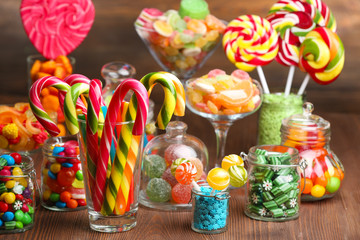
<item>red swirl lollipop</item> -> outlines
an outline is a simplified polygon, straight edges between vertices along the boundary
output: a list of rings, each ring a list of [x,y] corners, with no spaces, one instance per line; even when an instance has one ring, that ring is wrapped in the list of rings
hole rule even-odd
[[[91,0],[23,0],[20,8],[21,16],[24,28],[30,40],[37,50],[47,59],[54,59],[60,55],[67,55],[73,51],[84,39],[87,35],[94,21],[95,12],[93,4]]]

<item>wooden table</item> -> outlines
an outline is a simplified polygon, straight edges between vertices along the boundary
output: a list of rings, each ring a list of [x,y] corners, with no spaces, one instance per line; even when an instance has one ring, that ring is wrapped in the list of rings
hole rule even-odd
[[[315,113],[330,121],[332,125],[332,134],[331,147],[341,160],[345,168],[345,178],[341,189],[333,199],[310,203],[302,203],[298,220],[280,223],[262,222],[250,219],[243,214],[245,202],[244,188],[231,191],[229,227],[227,232],[216,235],[204,235],[193,232],[190,227],[191,221],[191,212],[160,212],[140,207],[138,213],[138,225],[132,230],[126,233],[110,234],[98,233],[89,229],[87,211],[61,213],[48,211],[40,207],[36,211],[36,222],[34,228],[24,233],[1,236],[1,239],[119,239],[317,239],[360,239],[360,212],[359,208],[360,194],[360,168],[357,166],[360,134],[360,83],[359,78],[360,54],[360,22],[358,1],[325,0],[337,19],[339,34],[343,41],[346,51],[345,67],[338,80],[327,86],[321,86],[311,81],[307,88],[307,100],[315,104]],[[122,60],[133,64],[137,69],[136,77],[140,78],[147,73],[160,69],[136,34],[132,24],[143,7],[156,7],[162,10],[173,8],[177,10],[179,1],[149,0],[131,1],[93,0],[96,10],[96,17],[94,25],[87,38],[72,54],[76,59],[76,73],[81,73],[91,78],[101,78],[100,71],[102,65],[113,60]],[[26,100],[27,93],[26,84],[26,56],[37,53],[23,31],[18,10],[21,0],[13,0],[0,2],[0,29],[2,33],[0,40],[0,104]],[[208,0],[211,12],[220,18],[228,21],[242,14],[255,14],[265,17],[270,7],[275,1],[263,0],[234,0],[222,1]],[[226,154],[244,152],[256,144],[258,113],[234,123],[230,130],[226,147]],[[187,111],[184,120],[189,125],[188,132],[204,141],[208,148],[211,159],[215,156],[215,137],[211,124],[206,120]],[[288,69],[274,62],[263,68],[270,87],[284,87]],[[219,68],[231,73],[234,67],[226,58],[220,47],[196,75],[200,76],[215,68]],[[158,107],[162,100],[163,92],[156,90],[152,97]],[[294,81],[294,87],[299,87],[304,74],[297,70]],[[38,158],[36,164],[38,170],[42,160]],[[257,74],[253,72],[251,76],[257,79]]]

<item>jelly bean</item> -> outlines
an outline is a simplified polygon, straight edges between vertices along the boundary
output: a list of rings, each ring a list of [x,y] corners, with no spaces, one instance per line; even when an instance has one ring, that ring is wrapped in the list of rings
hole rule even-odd
[[[83,179],[83,174],[81,170],[78,170],[76,173],[76,179],[82,181]]]
[[[15,165],[15,159],[10,155],[5,154],[1,156],[0,157],[1,158],[2,158],[6,160],[7,162],[7,166],[11,166]]]
[[[22,219],[23,219],[25,214],[24,213],[22,210],[17,210],[14,215],[15,215],[15,220],[18,221],[22,221]]]
[[[324,175],[321,176],[316,178],[315,182],[313,183],[316,185],[320,185],[324,187],[326,187],[328,183],[328,179],[326,177],[326,173],[325,175],[326,171],[324,174]]]
[[[23,194],[23,192],[25,188],[21,185],[19,184],[20,185],[15,185],[13,189],[12,188],[13,193],[18,194]]]
[[[52,202],[56,202],[59,201],[60,197],[60,194],[56,193],[51,193],[50,198],[50,199]]]
[[[325,194],[325,187],[324,187],[320,185],[314,185],[311,190],[311,194],[313,197],[320,198]]]
[[[326,187],[326,189],[329,193],[333,193],[337,191],[339,189],[341,182],[339,178],[337,177],[331,177]]]
[[[21,210],[25,213],[25,212],[29,212],[29,208],[27,204],[23,204],[23,206]]]
[[[16,198],[14,193],[13,192],[9,192],[5,195],[4,199],[7,204],[13,204],[15,202]]]
[[[31,190],[29,188],[25,188],[24,192],[23,193],[24,198],[30,198],[32,194]]]
[[[50,198],[51,194],[51,191],[49,190],[45,190],[43,193],[43,200],[46,201]]]
[[[65,148],[63,147],[61,147],[55,146],[53,150],[52,154],[55,156],[59,155],[59,153],[63,152]]]
[[[21,200],[21,202],[24,198],[22,194],[16,194],[15,197],[16,195],[16,200]]]
[[[3,225],[3,222],[0,218],[0,227],[4,226]]]
[[[313,188],[313,183],[311,179],[307,178],[305,180],[306,180],[305,183],[305,190],[304,188],[304,178],[301,178],[300,191],[303,191],[303,194],[310,194],[311,192],[312,186]]]
[[[67,191],[63,191],[65,192],[60,193],[60,200],[63,202],[67,203],[71,198],[71,193]]]
[[[61,201],[58,201],[54,204],[59,208],[65,208],[66,207],[66,203]]]
[[[1,194],[0,197],[0,201],[3,201],[5,196],[5,194],[6,196],[8,192],[5,192]]]
[[[50,167],[50,171],[55,174],[59,172],[61,169],[62,164],[61,166],[61,164],[56,162],[57,163],[53,163]]]
[[[27,181],[25,178],[19,178],[18,180],[19,184],[26,188],[28,186],[28,182]]]
[[[65,151],[65,156],[70,157],[75,157],[77,156],[75,148],[71,147],[66,147],[64,153]]]
[[[19,165],[20,163],[21,165],[22,157],[19,153],[14,152],[9,155],[12,156],[14,158],[15,162],[15,164]]]
[[[62,163],[66,162],[67,160],[68,159],[62,157],[66,155],[65,154],[64,152],[60,152],[57,156],[59,156],[61,157],[57,157],[56,160],[57,162],[61,164]]]
[[[52,179],[56,180],[57,178],[57,177],[52,171],[48,171],[48,176]]]
[[[10,180],[6,182],[5,185],[7,189],[11,189],[15,186],[16,182],[17,181],[11,180]]]
[[[62,163],[61,165],[62,167],[69,168],[73,167],[73,164],[65,162],[66,163]]]
[[[9,211],[8,211],[4,213],[2,217],[2,218],[4,221],[5,222],[12,221],[14,218],[14,213],[13,213]]]
[[[30,213],[26,213],[25,212],[24,217],[21,222],[25,225],[27,225],[31,223],[32,221],[32,219],[30,215],[28,214]]]
[[[23,175],[23,170],[22,172],[21,168],[17,167],[14,167],[12,173],[12,175],[16,176],[20,176]]]
[[[4,202],[1,201],[0,204],[0,213],[3,213],[7,211],[8,209],[8,204]]]
[[[5,176],[10,176],[11,174],[12,173],[8,170],[3,168],[4,169],[0,170],[0,176],[2,176],[2,177],[1,179],[0,177],[0,181],[8,181],[9,179],[7,178],[3,178]]]
[[[57,181],[60,186],[71,186],[75,179],[75,173],[72,169],[66,168],[62,169],[61,170],[58,174],[58,176]]]
[[[66,204],[67,207],[70,208],[74,208],[78,207],[78,202],[74,199],[70,199]]]
[[[24,228],[23,227],[23,223],[20,221],[16,221],[15,228],[20,229]]]
[[[84,199],[77,199],[78,205],[81,206],[86,206],[86,200]]]
[[[28,209],[29,209],[28,213],[30,214],[34,214],[34,208],[33,207],[28,205]]]

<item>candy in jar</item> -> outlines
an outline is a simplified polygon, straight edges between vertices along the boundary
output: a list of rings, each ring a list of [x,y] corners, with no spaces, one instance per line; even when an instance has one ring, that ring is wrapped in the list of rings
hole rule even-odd
[[[281,130],[282,145],[293,147],[299,150],[300,158],[306,160],[307,164],[305,175],[302,174],[301,185],[305,188],[303,193],[301,199],[305,201],[314,201],[333,197],[340,188],[344,177],[344,169],[342,164],[336,155],[330,148],[330,123],[319,116],[312,114],[314,108],[312,104],[308,102],[303,104],[304,114],[294,115],[283,120]]]
[[[44,145],[43,150],[43,159],[41,179],[42,194],[41,199],[41,205],[47,209],[57,211],[63,211],[80,210],[86,207],[85,193],[83,175],[81,164],[79,157],[79,147],[75,136],[69,136],[67,137],[54,137],[47,140]]]
[[[140,197],[140,203],[145,206],[163,210],[170,210],[187,209],[191,208],[191,193],[193,182],[206,178],[206,174],[208,165],[208,153],[206,147],[202,141],[193,136],[186,134],[187,125],[179,121],[175,121],[169,123],[166,129],[166,133],[155,137],[148,143],[144,149],[144,154],[142,164],[142,171]]]

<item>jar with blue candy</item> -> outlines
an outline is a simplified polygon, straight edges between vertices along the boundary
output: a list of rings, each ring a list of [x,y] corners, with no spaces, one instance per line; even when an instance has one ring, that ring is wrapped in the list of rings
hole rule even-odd
[[[86,207],[86,201],[83,174],[79,157],[79,148],[76,136],[67,136],[65,137],[57,137],[49,138],[45,143],[43,147],[43,160],[41,172],[41,190],[42,194],[41,198],[41,205],[47,209],[57,211],[71,211],[85,209]]]
[[[299,154],[297,149],[285,146],[277,145],[262,145],[250,148],[248,156],[242,152],[242,157],[246,160],[249,174],[246,195],[246,203],[245,214],[249,217],[257,220],[266,221],[288,221],[299,217],[300,199],[302,189],[300,189],[301,169],[306,169],[306,162],[299,160]]]
[[[18,153],[14,152],[9,154],[0,155],[0,234],[7,233],[15,233],[27,231],[32,228],[34,224],[35,208],[35,189],[36,177],[33,162],[29,156],[21,155]]]
[[[204,181],[198,181],[199,186],[201,190],[192,189],[192,222],[191,227],[193,231],[200,233],[209,234],[213,234],[225,232],[227,229],[228,224],[229,208],[229,201],[230,195],[228,189],[220,191],[216,190],[215,191]]]

